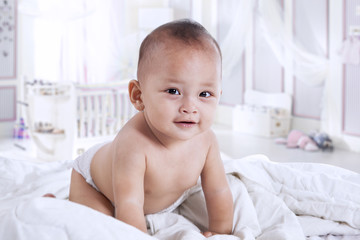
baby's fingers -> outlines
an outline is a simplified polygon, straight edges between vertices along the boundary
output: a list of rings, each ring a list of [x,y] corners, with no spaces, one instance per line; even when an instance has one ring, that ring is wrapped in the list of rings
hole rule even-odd
[[[214,234],[212,232],[208,231],[201,233],[207,238],[212,236]]]

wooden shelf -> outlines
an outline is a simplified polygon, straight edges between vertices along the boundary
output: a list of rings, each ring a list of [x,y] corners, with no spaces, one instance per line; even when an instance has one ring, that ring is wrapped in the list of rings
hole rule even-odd
[[[36,136],[43,137],[43,136],[46,137],[53,139],[64,139],[66,137],[65,133],[61,133],[57,134],[53,133],[39,132],[33,131],[35,132],[31,132]]]

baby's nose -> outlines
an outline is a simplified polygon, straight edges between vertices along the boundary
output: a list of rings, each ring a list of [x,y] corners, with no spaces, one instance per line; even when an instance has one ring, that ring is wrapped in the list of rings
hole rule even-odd
[[[189,108],[181,107],[180,111],[183,113],[189,114],[190,113],[197,113],[197,109],[195,108]]]
[[[195,104],[194,105],[191,101],[188,101],[184,102],[180,108],[180,112],[182,113],[189,114],[194,114],[198,112],[198,110]]]

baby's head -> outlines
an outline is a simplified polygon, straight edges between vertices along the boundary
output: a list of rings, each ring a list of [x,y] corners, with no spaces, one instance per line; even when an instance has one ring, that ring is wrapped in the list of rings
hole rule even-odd
[[[220,47],[216,41],[202,25],[189,19],[183,19],[170,22],[160,26],[151,32],[143,41],[140,47],[138,65],[137,76],[139,81],[142,81],[148,73],[148,71],[154,68],[153,64],[153,60],[159,56],[159,52],[168,51],[172,51],[186,48],[206,52],[209,54],[213,54],[217,55],[221,68],[221,59],[222,59]]]
[[[179,20],[162,25],[149,34],[144,40],[140,48],[138,68],[138,81],[134,80],[130,82],[129,87],[130,98],[136,109],[142,111],[147,123],[153,131],[162,136],[180,139],[188,139],[210,128],[215,116],[216,109],[221,93],[221,52],[217,43],[204,27],[192,20]]]

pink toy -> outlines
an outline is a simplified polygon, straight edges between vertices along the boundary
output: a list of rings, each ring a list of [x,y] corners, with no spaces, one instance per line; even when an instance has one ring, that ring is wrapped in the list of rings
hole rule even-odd
[[[299,148],[303,149],[307,151],[315,151],[319,150],[318,146],[317,145],[309,136],[298,130],[292,130],[288,135],[287,139],[284,138],[276,139],[276,143],[283,144],[287,144],[285,145],[289,148]]]

